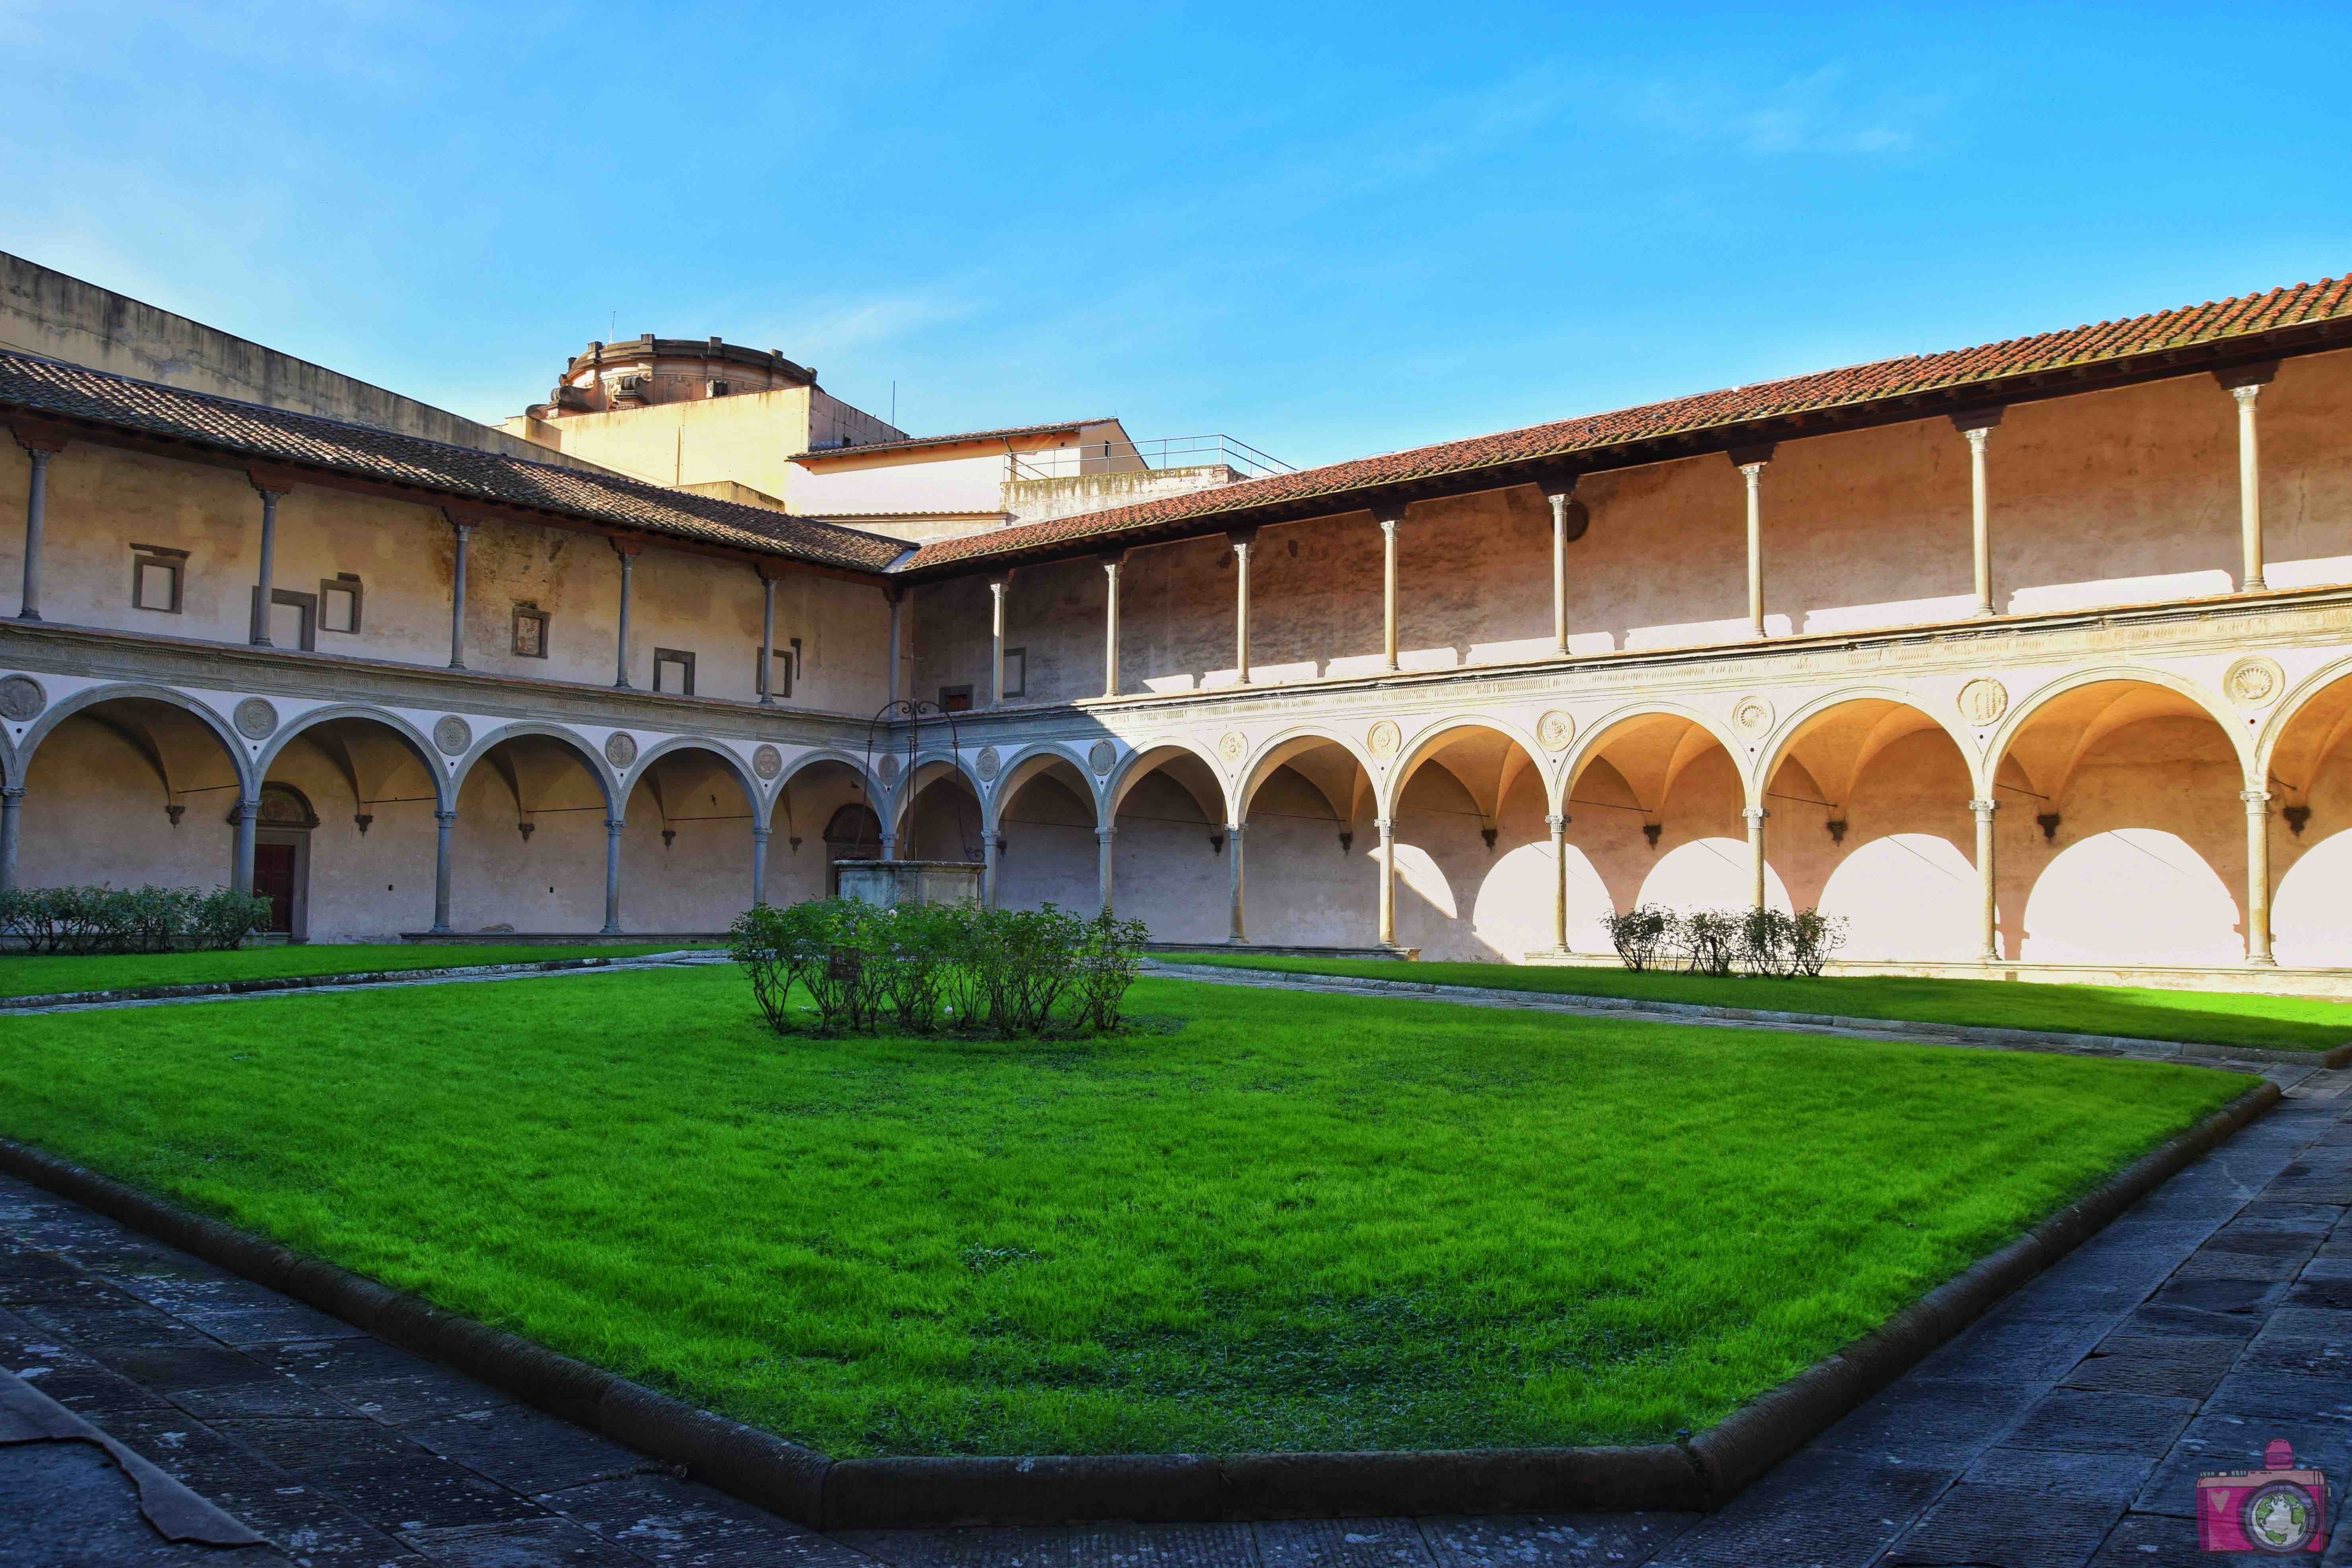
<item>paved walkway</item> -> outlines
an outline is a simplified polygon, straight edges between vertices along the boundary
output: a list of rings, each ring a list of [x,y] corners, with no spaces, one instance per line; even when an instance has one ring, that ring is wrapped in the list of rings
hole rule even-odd
[[[1501,1564],[1741,1568],[1983,1563],[2028,1568],[2184,1568],[2223,1561],[2194,1551],[2193,1484],[2199,1469],[2249,1468],[2275,1436],[2347,1485],[2352,1474],[2352,1070],[2277,1069],[2287,1102],[2187,1171],[1719,1513],[817,1534],[772,1519],[461,1376],[28,1186],[0,1177],[0,1365],[265,1534],[273,1545],[233,1550],[157,1545],[153,1562],[535,1564],[855,1565],[1012,1568],[1479,1568]],[[0,1445],[0,1563],[118,1563],[148,1557],[35,1555],[65,1496],[126,1507],[121,1486],[85,1453]],[[2352,1531],[2326,1561],[2352,1564]]]

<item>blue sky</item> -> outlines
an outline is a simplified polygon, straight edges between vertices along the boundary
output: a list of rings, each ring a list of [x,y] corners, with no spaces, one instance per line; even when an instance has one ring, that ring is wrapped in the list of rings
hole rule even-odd
[[[2352,265],[2351,7],[1939,7],[1123,6],[135,5],[0,1],[11,79],[0,247],[480,418],[544,397],[561,362],[593,337],[719,334],[811,363],[848,399],[926,433],[1116,412],[1139,437],[1229,431],[1301,466],[1906,352],[1949,347],[2339,273]]]

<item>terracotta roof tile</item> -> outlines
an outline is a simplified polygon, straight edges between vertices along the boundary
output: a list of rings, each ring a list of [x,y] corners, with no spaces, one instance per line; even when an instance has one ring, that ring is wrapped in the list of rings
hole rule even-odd
[[[817,521],[706,497],[620,476],[592,473],[148,383],[19,353],[0,351],[0,409],[88,422],[268,461],[298,465],[429,490],[446,498],[503,503],[633,530],[855,571],[880,573],[907,552],[905,542]]]
[[[1728,430],[1744,423],[1801,412],[1858,407],[1882,400],[2199,344],[2290,325],[2352,315],[2352,275],[2239,298],[1933,354],[1915,355],[1815,373],[1260,479],[1123,508],[990,531],[927,544],[901,569],[919,573],[1029,550],[1100,543],[1186,521],[1246,513],[1255,508],[1331,497],[1342,511],[1346,492],[1580,453],[1600,454],[1613,447],[1689,432]]]

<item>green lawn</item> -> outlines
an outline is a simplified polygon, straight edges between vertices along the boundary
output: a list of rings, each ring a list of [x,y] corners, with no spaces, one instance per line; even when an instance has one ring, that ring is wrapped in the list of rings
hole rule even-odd
[[[0,997],[157,985],[534,962],[599,956],[621,957],[671,951],[698,944],[673,942],[613,945],[529,946],[515,944],[289,944],[252,947],[231,952],[180,952],[163,954],[64,956],[0,955]]]
[[[2244,1091],[2248,1077],[2183,1066],[1678,1027],[1144,980],[1130,999],[1152,1026],[1088,1044],[775,1038],[756,1023],[744,981],[729,967],[0,1020],[0,1130],[835,1455],[1441,1447],[1654,1440],[1708,1424],[1844,1342],[2168,1135]]]
[[[1287,955],[1189,952],[1165,955],[1166,962],[1564,994],[1590,995],[1881,1019],[2127,1037],[2159,1040],[2320,1051],[2352,1042],[2352,1004],[2289,997],[2110,986],[1884,976],[1827,976],[1817,978],[1724,978],[1606,968],[1307,958]]]

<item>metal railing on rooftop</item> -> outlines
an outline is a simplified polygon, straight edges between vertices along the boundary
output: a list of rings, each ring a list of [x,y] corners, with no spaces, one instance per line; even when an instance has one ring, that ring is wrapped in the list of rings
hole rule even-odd
[[[1142,441],[1100,441],[1052,449],[1009,455],[1014,479],[1055,479],[1097,473],[1128,472],[1217,465],[1228,467],[1248,479],[1295,471],[1291,466],[1229,436],[1220,434]]]

